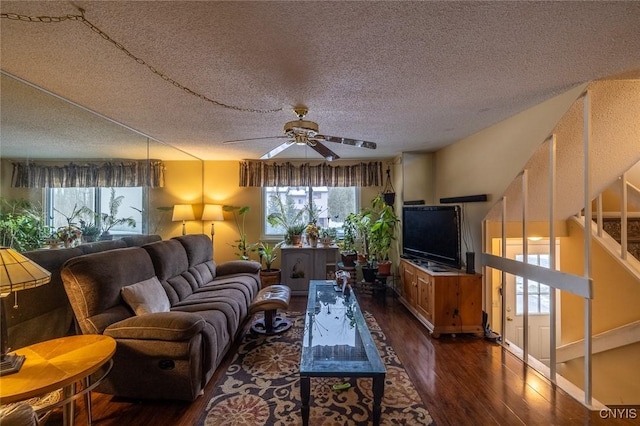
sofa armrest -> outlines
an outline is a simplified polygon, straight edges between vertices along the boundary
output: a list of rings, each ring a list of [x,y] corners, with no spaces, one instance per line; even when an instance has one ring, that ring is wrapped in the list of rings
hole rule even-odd
[[[239,260],[232,260],[216,265],[216,276],[221,276],[244,273],[258,274],[261,268],[261,264],[255,261]]]
[[[201,332],[205,327],[205,320],[198,315],[192,313],[174,311],[176,312],[168,312],[154,313],[131,317],[113,324],[106,328],[103,334],[107,335],[116,339],[129,339],[150,340],[173,341],[182,341],[189,340],[194,336]]]

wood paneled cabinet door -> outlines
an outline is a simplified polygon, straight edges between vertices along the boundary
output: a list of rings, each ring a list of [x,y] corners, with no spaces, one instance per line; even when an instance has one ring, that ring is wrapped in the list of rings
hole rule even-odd
[[[402,262],[401,265],[401,278],[402,282],[403,296],[407,302],[411,305],[415,304],[417,297],[416,269],[408,263]]]
[[[417,292],[418,296],[416,305],[417,309],[428,321],[433,322],[434,303],[433,277],[418,269],[416,273]]]

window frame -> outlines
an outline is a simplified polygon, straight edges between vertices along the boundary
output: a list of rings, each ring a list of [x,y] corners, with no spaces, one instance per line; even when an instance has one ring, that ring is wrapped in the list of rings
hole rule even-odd
[[[44,210],[46,214],[45,220],[45,224],[53,229],[55,224],[55,215],[62,215],[54,210],[55,197],[54,192],[58,189],[84,189],[91,188],[93,191],[93,205],[88,207],[95,212],[101,211],[101,207],[104,203],[108,204],[108,194],[106,198],[101,194],[105,190],[110,190],[111,187],[82,187],[62,188],[48,187],[43,189],[44,193],[45,208]],[[121,235],[138,234],[142,235],[147,234],[147,200],[148,188],[143,186],[137,187],[124,187],[125,188],[140,188],[140,203],[141,207],[140,219],[135,228],[129,228],[131,232],[126,232],[116,231],[111,233],[116,236]],[[117,189],[123,187],[113,187]],[[127,217],[124,213],[122,216]]]
[[[314,199],[314,193],[313,188],[328,188],[329,192],[334,187],[326,186],[319,186],[315,187],[311,186],[285,186],[281,187],[277,186],[266,186],[262,188],[261,212],[262,210],[261,236],[261,240],[268,241],[282,241],[285,237],[284,233],[277,234],[267,233],[268,198],[270,195],[269,191],[273,188],[305,188],[307,195],[307,199],[305,205],[311,205],[311,203]],[[357,186],[345,187],[346,188],[352,188],[354,192],[354,204],[355,212],[360,211],[360,202],[361,188]],[[342,226],[336,227],[338,234],[338,239],[342,238],[343,233]],[[304,219],[308,221],[308,216]]]

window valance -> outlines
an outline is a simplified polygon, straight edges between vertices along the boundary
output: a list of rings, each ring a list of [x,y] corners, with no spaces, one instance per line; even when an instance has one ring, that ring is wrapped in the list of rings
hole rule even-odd
[[[165,166],[161,160],[124,160],[123,161],[98,163],[51,165],[28,162],[13,163],[12,187],[19,188],[41,188],[52,187],[56,188],[71,187],[140,187],[147,186],[153,188],[164,186],[164,172]]]
[[[382,186],[382,162],[375,162],[361,163],[350,165],[332,165],[325,163],[317,165],[311,165],[307,163],[296,165],[288,162],[279,164],[256,161],[242,161],[240,165],[239,187],[287,186],[304,186],[355,187]]]

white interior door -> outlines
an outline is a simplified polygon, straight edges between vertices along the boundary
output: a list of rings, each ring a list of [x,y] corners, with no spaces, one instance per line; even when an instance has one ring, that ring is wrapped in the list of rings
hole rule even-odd
[[[527,285],[528,291],[528,318],[529,354],[549,366],[550,354],[550,313],[551,309],[550,294],[553,290],[547,285],[518,276],[507,274],[506,285],[507,295],[505,308],[507,317],[506,332],[506,340],[520,348],[524,348],[524,286]],[[550,267],[549,243],[541,241],[535,244],[529,243],[527,263],[545,267]],[[519,261],[524,261],[522,251],[522,244],[520,243],[507,244],[507,257]],[[556,246],[556,257],[558,258],[559,246]],[[559,266],[556,260],[556,268]],[[556,316],[559,317],[559,309]]]

